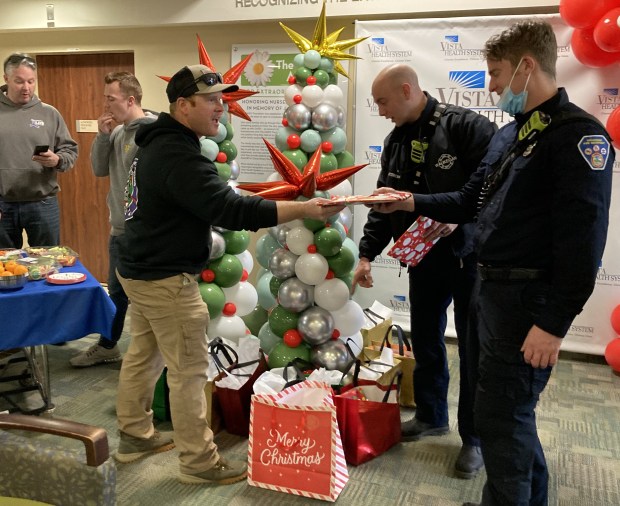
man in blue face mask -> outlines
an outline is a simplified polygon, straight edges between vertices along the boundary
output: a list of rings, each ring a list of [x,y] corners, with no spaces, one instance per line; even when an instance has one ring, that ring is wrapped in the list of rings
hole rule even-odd
[[[479,345],[477,365],[474,418],[487,474],[481,504],[485,506],[547,506],[549,475],[536,426],[535,408],[558,359],[561,341],[592,292],[607,237],[612,174],[615,156],[609,135],[597,120],[569,101],[566,91],[555,84],[557,45],[552,26],[542,20],[521,20],[486,42],[484,50],[490,76],[489,90],[501,96],[498,106],[515,117],[495,134],[477,172],[460,191],[428,195],[416,194],[401,203],[372,206],[376,212],[413,211],[445,223],[477,222],[478,282],[473,295]],[[391,191],[379,188],[378,193]]]

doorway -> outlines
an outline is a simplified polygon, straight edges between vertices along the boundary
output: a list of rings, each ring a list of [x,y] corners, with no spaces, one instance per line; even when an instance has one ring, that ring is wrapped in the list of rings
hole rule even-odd
[[[38,93],[40,99],[58,109],[66,122],[72,137],[78,143],[79,153],[76,164],[69,172],[59,174],[60,191],[58,195],[61,217],[61,244],[70,247],[79,253],[81,261],[97,280],[107,283],[108,263],[109,213],[106,201],[109,185],[108,178],[96,178],[92,172],[90,161],[90,148],[97,132],[77,132],[77,120],[93,120],[96,126],[96,119],[102,114],[104,103],[103,97],[104,77],[110,71],[125,71],[134,72],[134,56],[132,52],[116,53],[37,55]]]

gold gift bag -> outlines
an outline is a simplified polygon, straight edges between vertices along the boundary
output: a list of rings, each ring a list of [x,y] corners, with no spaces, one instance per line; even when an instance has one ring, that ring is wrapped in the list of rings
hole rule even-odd
[[[373,326],[369,328],[361,328],[360,331],[362,335],[364,348],[371,346],[373,341],[382,341],[387,330],[391,327],[392,323],[391,317],[385,318],[369,308],[363,309],[365,317]]]

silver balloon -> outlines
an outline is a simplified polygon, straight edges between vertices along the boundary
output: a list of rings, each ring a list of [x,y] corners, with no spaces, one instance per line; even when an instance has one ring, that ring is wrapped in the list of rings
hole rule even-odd
[[[345,110],[342,106],[338,106],[336,107],[337,115],[337,126],[338,126],[344,129],[346,126],[346,119],[347,119]]]
[[[212,230],[211,235],[212,243],[209,258],[209,260],[214,260],[219,258],[224,255],[226,246],[225,241],[222,235],[214,230]]]
[[[295,263],[298,258],[299,257],[290,251],[283,248],[280,248],[275,251],[269,259],[269,269],[274,276],[279,279],[287,279],[295,275]]]
[[[294,276],[285,280],[280,286],[278,290],[278,300],[281,306],[293,313],[299,313],[310,307],[314,302],[314,287],[303,282]]]
[[[212,230],[214,230],[220,233],[223,233],[229,231],[229,230],[223,227],[216,226],[212,226]]]
[[[286,241],[287,235],[290,229],[288,225],[283,224],[268,228],[269,232],[272,237],[283,247],[286,245]]]
[[[229,162],[229,163],[231,170],[231,172],[230,179],[235,180],[237,180],[240,174],[240,168],[238,163],[237,160],[233,160]]]
[[[354,357],[352,357],[345,345],[340,339],[335,340],[331,339],[329,341],[317,346],[311,350],[311,361],[315,366],[324,367],[329,370],[338,370],[344,373],[348,371],[354,361]]]
[[[239,184],[236,180],[230,179],[229,179],[227,183],[227,185],[231,187],[234,192],[238,195],[241,195],[241,190],[238,189],[238,184]]]
[[[284,116],[287,120],[289,126],[299,131],[307,129],[310,126],[312,114],[309,108],[302,104],[294,104],[286,109]]]
[[[332,314],[328,311],[318,306],[313,306],[302,313],[298,321],[297,328],[305,342],[313,346],[319,345],[331,339],[335,323]]]
[[[321,103],[312,111],[312,124],[314,129],[321,132],[329,130],[337,125],[338,121],[338,110],[333,106],[326,103]]]

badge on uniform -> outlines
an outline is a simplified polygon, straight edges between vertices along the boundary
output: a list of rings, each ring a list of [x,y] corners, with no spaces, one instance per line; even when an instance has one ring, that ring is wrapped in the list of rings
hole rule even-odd
[[[577,146],[580,153],[592,170],[604,170],[609,156],[610,144],[607,138],[602,135],[591,135],[582,137]]]

